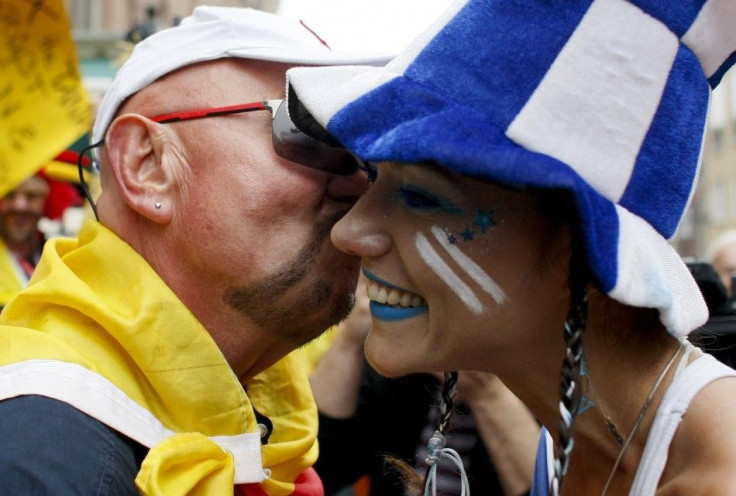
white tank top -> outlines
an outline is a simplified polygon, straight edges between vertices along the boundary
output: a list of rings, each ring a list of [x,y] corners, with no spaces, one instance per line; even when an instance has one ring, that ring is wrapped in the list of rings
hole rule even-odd
[[[736,377],[736,371],[718,361],[711,355],[704,355],[687,365],[690,352],[695,349],[691,344],[687,343],[687,351],[680,361],[674,380],[668,389],[656,414],[633,484],[629,493],[630,496],[654,495],[667,461],[669,448],[675,433],[694,396],[710,383],[718,379],[726,377]]]

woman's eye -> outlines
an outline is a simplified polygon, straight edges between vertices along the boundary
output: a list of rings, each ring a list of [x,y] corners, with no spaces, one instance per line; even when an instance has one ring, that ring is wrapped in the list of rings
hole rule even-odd
[[[453,215],[462,215],[464,211],[448,199],[442,198],[422,189],[412,186],[406,186],[399,188],[399,195],[401,199],[408,208],[421,211],[433,211],[440,210],[445,213]]]
[[[377,176],[377,171],[376,167],[371,164],[363,163],[361,170],[365,173],[368,183],[372,185],[375,181]]]
[[[445,207],[438,199],[427,193],[404,187],[399,190],[399,193],[404,202],[408,207],[419,210],[433,210]]]

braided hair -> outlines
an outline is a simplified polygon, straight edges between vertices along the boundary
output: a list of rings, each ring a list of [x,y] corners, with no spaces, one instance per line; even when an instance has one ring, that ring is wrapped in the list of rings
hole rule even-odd
[[[406,493],[417,496],[424,494],[432,474],[432,468],[439,459],[438,452],[444,448],[444,436],[450,426],[452,415],[454,411],[454,403],[455,391],[459,375],[458,372],[444,372],[444,381],[440,393],[440,414],[435,433],[428,442],[428,453],[427,462],[428,468],[425,472],[423,477],[410,465],[405,461],[393,455],[386,455],[385,459],[388,464],[388,470],[394,471],[402,482]]]
[[[454,403],[455,391],[459,375],[458,372],[444,372],[444,382],[441,390],[440,407],[440,420],[439,418],[437,429],[441,434],[445,434],[449,426],[454,407]]]
[[[564,325],[565,355],[562,363],[561,372],[558,432],[555,447],[554,473],[550,483],[550,494],[556,496],[561,493],[563,480],[569,466],[570,456],[574,446],[573,434],[575,418],[578,412],[582,395],[581,369],[583,346],[583,335],[585,330],[588,311],[588,299],[587,286],[589,282],[587,263],[584,254],[580,232],[573,227],[571,243],[572,249],[568,282],[570,290],[570,308]],[[577,225],[573,221],[572,226]]]

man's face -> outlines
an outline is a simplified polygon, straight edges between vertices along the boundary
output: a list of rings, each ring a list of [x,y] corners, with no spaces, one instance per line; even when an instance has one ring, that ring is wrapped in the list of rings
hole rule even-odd
[[[12,248],[33,243],[38,237],[37,223],[44,213],[45,203],[49,194],[49,185],[42,177],[32,176],[26,180],[0,200],[0,234],[7,245]]]
[[[266,110],[169,124],[185,145],[186,159],[191,169],[174,222],[178,230],[177,252],[190,276],[201,281],[200,291],[215,291],[226,304],[260,328],[299,344],[306,342],[346,316],[352,305],[360,259],[340,252],[332,245],[329,235],[331,228],[348,210],[368,185],[361,173],[346,177],[327,174],[281,158],[274,152],[271,142],[272,115]],[[187,109],[227,105],[283,98],[285,66],[251,61],[228,60],[197,65],[166,80],[168,91],[179,95],[165,108],[150,109],[149,115]]]
[[[718,252],[713,259],[712,265],[718,274],[724,286],[732,296],[733,289],[731,286],[731,279],[734,274],[736,274],[736,244],[732,243],[725,246],[720,250]]]

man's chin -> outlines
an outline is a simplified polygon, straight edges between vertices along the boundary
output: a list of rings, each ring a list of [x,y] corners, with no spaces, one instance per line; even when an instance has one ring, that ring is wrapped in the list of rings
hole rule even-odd
[[[322,307],[314,314],[310,316],[305,316],[304,324],[301,329],[298,345],[303,345],[317,338],[330,328],[348,317],[355,304],[355,292],[345,291],[334,295],[330,304]]]

